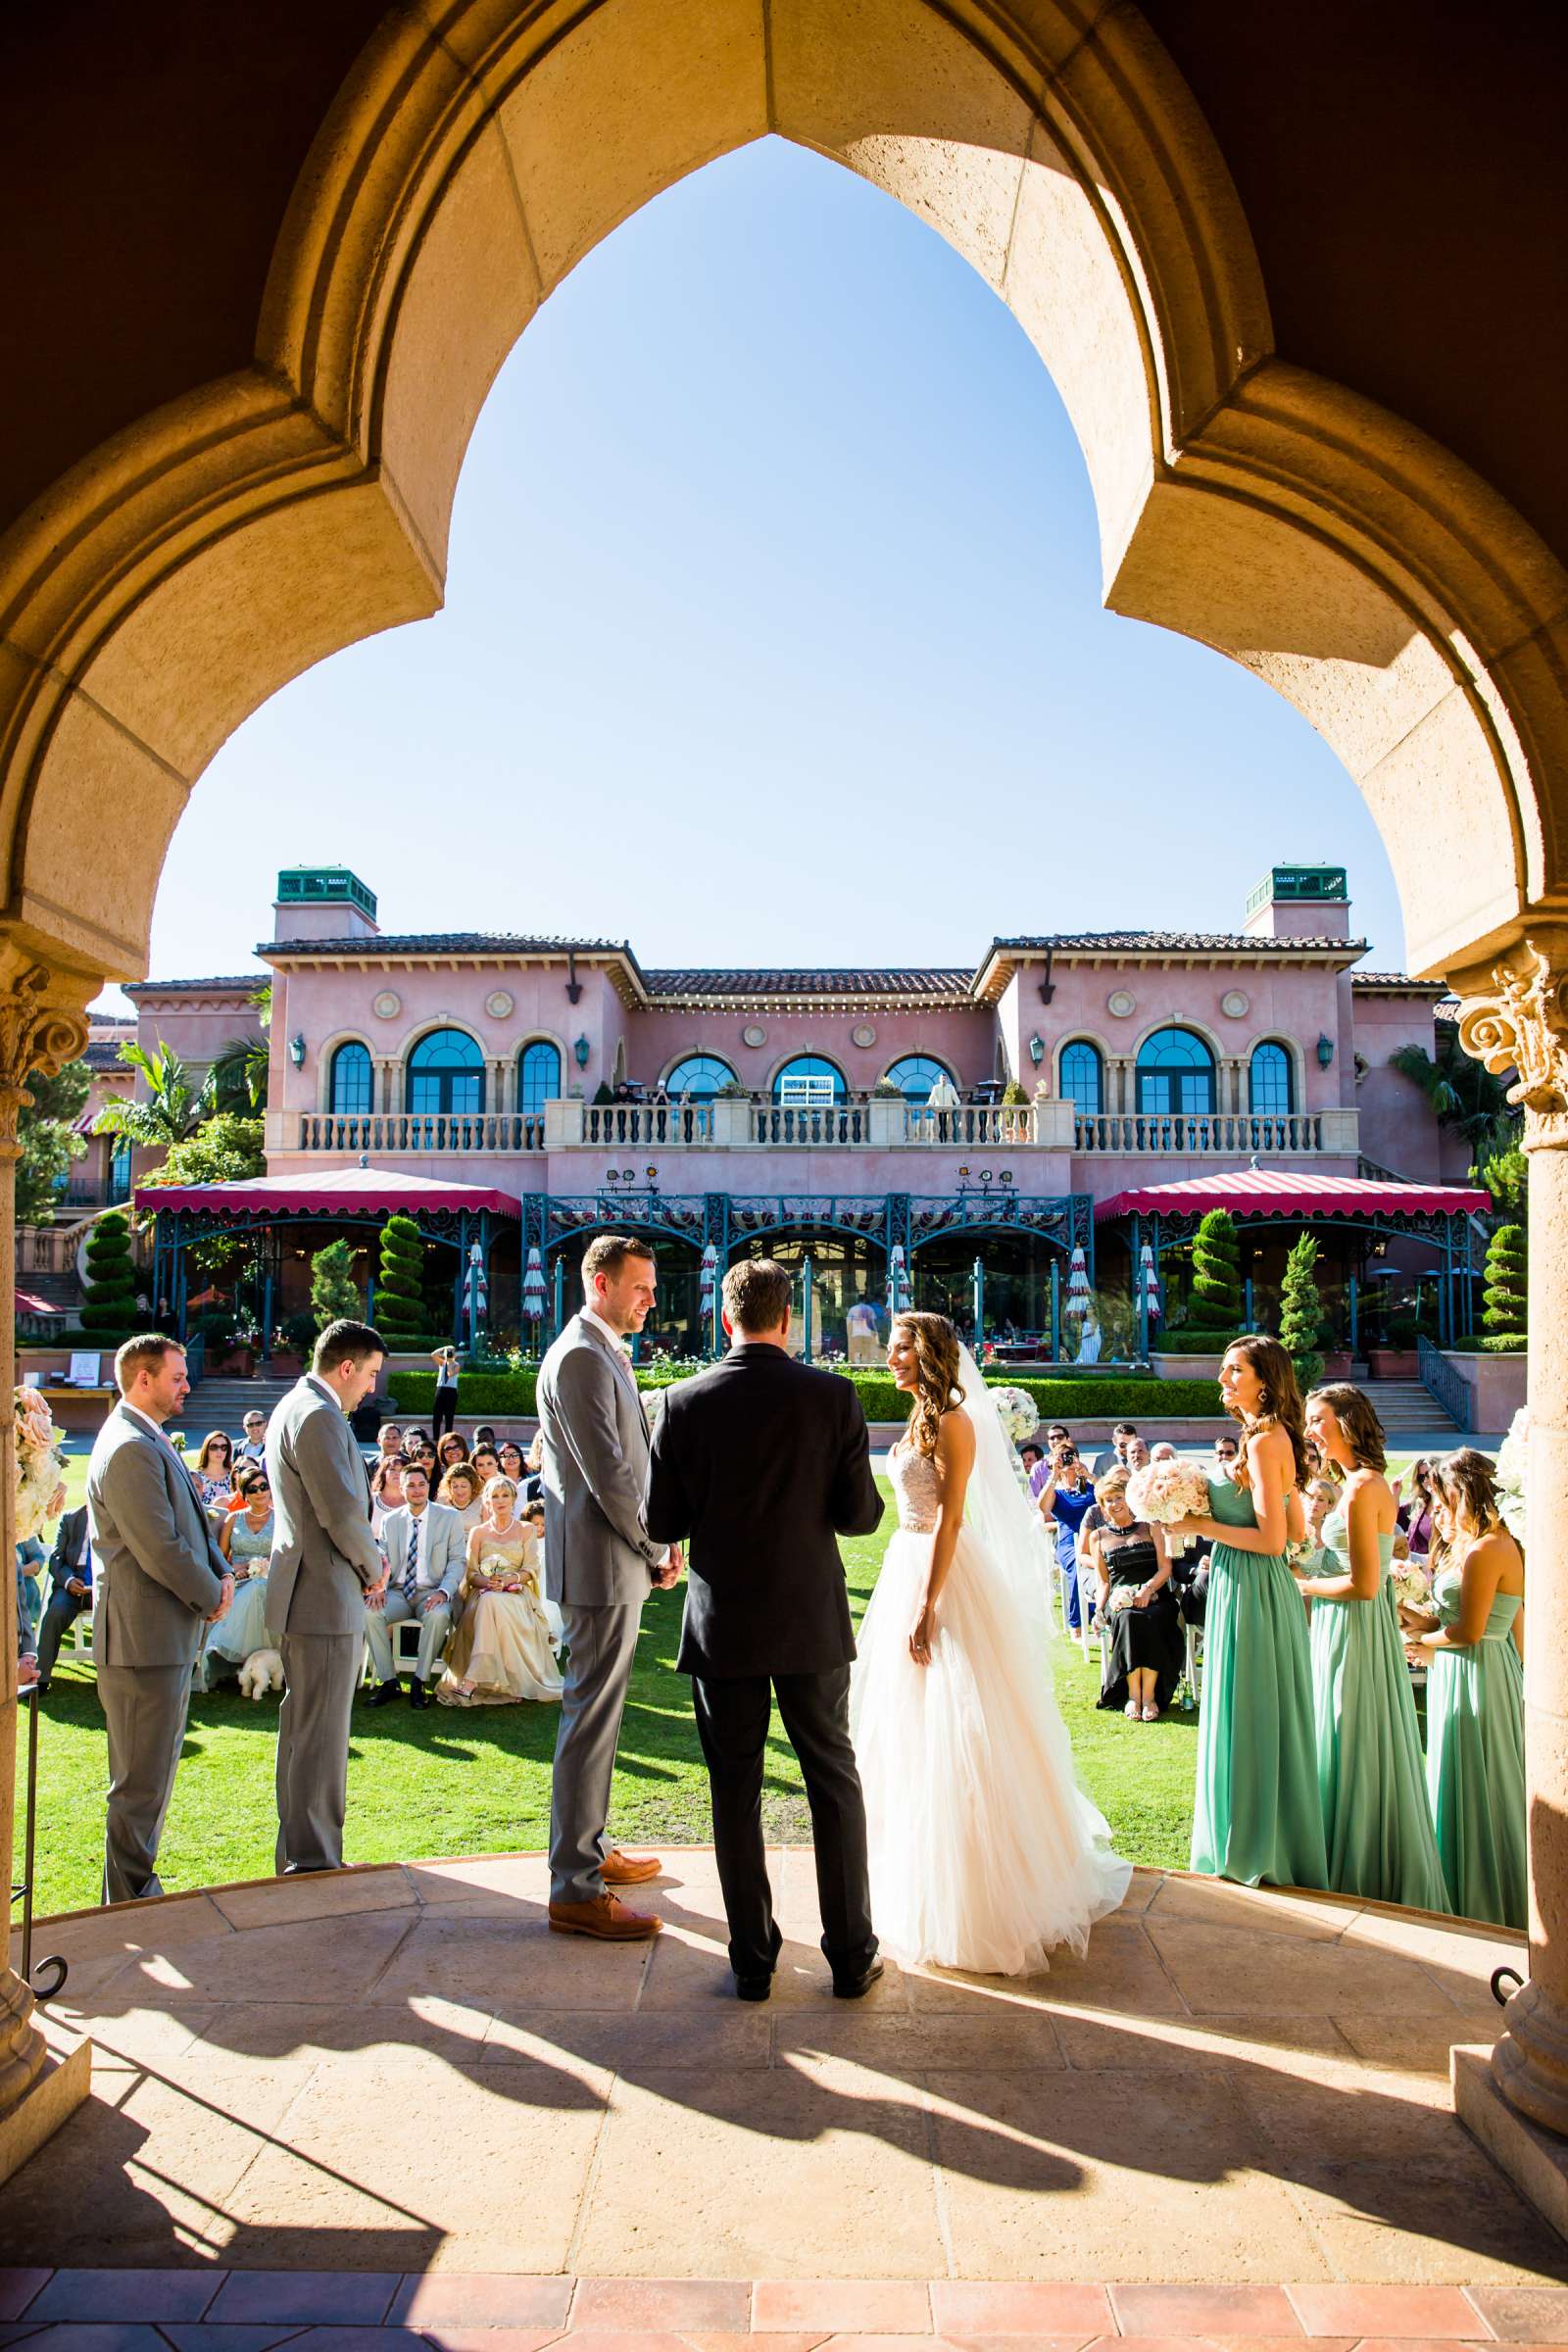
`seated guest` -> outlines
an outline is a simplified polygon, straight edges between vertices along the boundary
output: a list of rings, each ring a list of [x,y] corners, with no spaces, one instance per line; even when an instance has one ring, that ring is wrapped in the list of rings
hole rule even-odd
[[[1404,1476],[1395,1481],[1395,1491],[1400,1497],[1396,1517],[1397,1528],[1405,1536],[1408,1555],[1425,1559],[1433,1548],[1433,1509],[1435,1483],[1430,1462],[1424,1457],[1417,1457]]]
[[[415,1458],[430,1441],[426,1432],[416,1425],[409,1425],[403,1434],[402,1450],[405,1460]]]
[[[472,1447],[487,1446],[493,1449],[496,1445],[496,1433],[493,1425],[482,1422],[475,1425],[472,1437]]]
[[[401,1456],[389,1456],[377,1463],[370,1475],[371,1507],[370,1520],[372,1533],[379,1541],[385,1516],[389,1511],[402,1507],[404,1500],[404,1475],[407,1466]]]
[[[1117,1467],[1127,1467],[1127,1446],[1138,1434],[1135,1425],[1128,1421],[1118,1421],[1113,1427],[1111,1447],[1102,1450],[1095,1456],[1092,1466],[1092,1475],[1096,1481]]]
[[[483,1516],[478,1476],[471,1464],[465,1459],[455,1463],[447,1469],[438,1487],[436,1499],[454,1510],[463,1524],[466,1538],[480,1522]]]
[[[518,1493],[520,1506],[523,1486],[526,1476],[526,1467],[522,1450],[515,1441],[510,1439],[500,1442],[497,1450],[501,1475],[512,1480]]]
[[[1217,1482],[1234,1480],[1239,1458],[1239,1440],[1232,1434],[1222,1433],[1213,1440],[1211,1477]]]
[[[379,1538],[387,1562],[389,1582],[383,1601],[367,1603],[367,1631],[378,1687],[368,1702],[372,1706],[388,1705],[399,1695],[399,1680],[393,1652],[393,1626],[402,1621],[416,1621],[420,1630],[418,1655],[410,1686],[409,1703],[416,1709],[427,1704],[427,1688],[448,1635],[465,1564],[464,1531],[455,1509],[430,1500],[428,1475],[422,1463],[409,1461],[403,1470],[404,1504],[386,1513]]]
[[[521,1499],[528,1504],[541,1500],[543,1495],[543,1437],[542,1430],[536,1432],[529,1446],[525,1459],[527,1475],[521,1491]]]
[[[466,1563],[467,1604],[436,1694],[441,1704],[463,1706],[559,1699],[564,1687],[553,1657],[550,1638],[539,1595],[540,1544],[532,1522],[517,1520],[514,1482],[500,1475],[489,1480],[482,1496],[484,1516],[467,1540]]]
[[[41,1594],[37,1572],[49,1555],[40,1539],[34,1535],[16,1544],[16,1579],[19,1647],[19,1654],[34,1654],[41,1614]]]
[[[1185,1642],[1161,1528],[1135,1519],[1126,1497],[1128,1472],[1116,1469],[1096,1484],[1095,1494],[1104,1522],[1085,1539],[1099,1576],[1099,1613],[1107,1641],[1099,1707],[1121,1708],[1129,1719],[1152,1722],[1170,1701],[1185,1669]]]
[[[239,1507],[225,1519],[219,1533],[220,1547],[232,1570],[236,1593],[227,1615],[209,1629],[203,1651],[209,1685],[222,1668],[237,1670],[254,1651],[270,1646],[266,1624],[267,1580],[274,1535],[272,1495],[265,1465],[245,1464],[237,1471],[235,1483]]]
[[[1150,1460],[1153,1462],[1172,1461],[1178,1459],[1176,1446],[1170,1441],[1160,1441],[1153,1446],[1150,1451]]]
[[[403,1434],[397,1425],[385,1421],[379,1429],[377,1439],[379,1457],[383,1460],[394,1457],[402,1458]]]
[[[225,1507],[232,1489],[233,1446],[224,1431],[210,1431],[204,1440],[192,1473],[198,1494],[205,1507]]]
[[[1031,1483],[1031,1492],[1035,1492],[1033,1485],[1034,1474],[1046,1457],[1041,1446],[1031,1441],[1020,1446],[1018,1449],[1019,1459],[1026,1477]]]
[[[480,1481],[481,1492],[491,1479],[501,1474],[499,1457],[493,1443],[480,1442],[476,1438],[470,1457],[472,1466]]]
[[[1127,1441],[1123,1460],[1124,1467],[1130,1472],[1148,1467],[1152,1457],[1148,1443],[1135,1432]]]
[[[1078,1537],[1086,1516],[1095,1503],[1095,1492],[1077,1448],[1063,1431],[1054,1439],[1052,1455],[1045,1462],[1038,1494],[1038,1507],[1054,1538],[1068,1625],[1072,1631],[1080,1631],[1092,1602],[1093,1584],[1086,1592],[1077,1561]]]
[[[62,1516],[49,1561],[51,1593],[37,1635],[38,1688],[48,1690],[63,1638],[75,1617],[92,1608],[93,1574],[86,1504]]]
[[[237,1450],[238,1458],[265,1462],[267,1416],[254,1407],[243,1416],[243,1436]]]
[[[467,1446],[464,1439],[455,1430],[449,1430],[441,1438],[436,1447],[437,1475],[442,1476],[455,1465],[466,1463],[468,1458]]]

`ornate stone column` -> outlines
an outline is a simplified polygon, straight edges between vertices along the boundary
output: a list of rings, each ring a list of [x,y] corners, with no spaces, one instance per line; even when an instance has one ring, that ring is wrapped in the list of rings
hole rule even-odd
[[[11,1393],[15,1380],[15,1190],[19,1112],[30,1100],[24,1081],[32,1069],[52,1076],[83,1051],[88,1034],[83,1005],[98,984],[94,979],[55,974],[21,949],[0,943],[0,1398]],[[0,2181],[23,2163],[88,2092],[90,2055],[85,2044],[66,2065],[52,2065],[32,2019],[33,1993],[7,1962],[0,1971]],[[17,1626],[14,1558],[14,1415],[0,1410],[0,1591],[4,1595],[0,1618],[0,1859],[11,1884],[18,1711],[16,1679]]]
[[[1568,928],[1534,930],[1492,970],[1461,973],[1459,1036],[1464,1049],[1495,1073],[1516,1072],[1510,1098],[1524,1107],[1529,1154],[1530,1339],[1526,1641],[1526,1740],[1531,1897],[1529,1981],[1509,2001],[1489,2071],[1456,2051],[1455,2087],[1459,2115],[1560,2228],[1568,2214],[1568,1696],[1563,1629],[1568,1623],[1568,1526],[1562,1507],[1568,1488]]]

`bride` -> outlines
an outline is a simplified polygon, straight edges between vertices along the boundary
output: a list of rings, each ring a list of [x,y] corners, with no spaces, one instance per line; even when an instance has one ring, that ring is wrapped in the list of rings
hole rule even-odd
[[[1110,1850],[1108,1826],[1076,1783],[1069,1740],[1052,1690],[1048,1566],[995,1404],[950,1321],[933,1313],[897,1315],[886,1359],[897,1386],[912,1398],[907,1430],[889,1459],[900,1517],[861,1627],[851,1699],[852,1733],[866,1801],[873,1916],[882,1940],[901,1961],[1004,1975],[1038,1972],[1060,1943],[1083,1955],[1092,1924],[1123,1902],[1132,1869]]]

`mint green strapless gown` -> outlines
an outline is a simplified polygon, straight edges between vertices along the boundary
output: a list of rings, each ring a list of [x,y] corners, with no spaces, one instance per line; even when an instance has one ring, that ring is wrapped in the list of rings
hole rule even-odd
[[[1210,1557],[1191,1868],[1239,1882],[1324,1888],[1329,1885],[1322,1808],[1318,1789],[1306,1611],[1285,1557],[1239,1550],[1216,1542]],[[1210,1483],[1210,1516],[1231,1526],[1256,1526],[1250,1495],[1231,1483]]]
[[[1323,1810],[1330,1889],[1370,1899],[1443,1912],[1451,1910],[1429,1806],[1417,1718],[1390,1579],[1394,1534],[1380,1536],[1380,1591],[1368,1599],[1312,1600],[1309,1636],[1319,1788]],[[1321,1530],[1325,1557],[1314,1573],[1331,1577],[1348,1571],[1348,1534],[1345,1509],[1337,1507]]]
[[[1430,1650],[1427,1691],[1427,1781],[1439,1850],[1457,1914],[1521,1931],[1528,1926],[1523,1676],[1511,1630],[1522,1601],[1518,1595],[1497,1594],[1491,1606],[1480,1642],[1467,1647]],[[1458,1618],[1461,1573],[1457,1567],[1439,1575],[1434,1588],[1434,1607],[1445,1626],[1451,1627]]]

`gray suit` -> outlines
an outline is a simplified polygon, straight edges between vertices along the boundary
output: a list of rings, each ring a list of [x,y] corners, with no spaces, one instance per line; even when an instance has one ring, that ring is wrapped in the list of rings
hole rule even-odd
[[[87,1481],[87,1516],[98,1571],[95,1581],[95,1650],[98,1690],[107,1724],[110,1773],[103,1900],[107,1903],[162,1894],[155,1860],[184,1735],[192,1674],[206,1619],[219,1604],[226,1564],[185,1466],[165,1438],[121,1404],[112,1411],[94,1446]]]
[[[380,1580],[384,1563],[369,1525],[369,1494],[365,1465],[347,1418],[325,1384],[306,1374],[275,1409],[268,1426],[267,1458],[276,1525],[267,1589],[267,1627],[282,1655],[286,1688],[279,1718],[276,1787],[278,1821],[276,1867],[281,1874],[341,1867],[351,1712],[366,1639],[365,1590]]]
[[[415,1601],[410,1602],[404,1589],[414,1518],[407,1505],[388,1511],[380,1531],[391,1582],[382,1608],[369,1610],[366,1622],[376,1678],[383,1684],[396,1679],[392,1628],[401,1620],[417,1620],[421,1633],[416,1673],[421,1682],[430,1682],[452,1623],[452,1614],[466,1566],[467,1533],[457,1510],[431,1500],[420,1515]],[[432,1592],[439,1596],[440,1606],[426,1607]]]
[[[551,1899],[583,1902],[604,1893],[605,1832],[616,1744],[636,1648],[642,1605],[666,1547],[649,1539],[641,1512],[649,1451],[648,1427],[631,1370],[621,1352],[580,1314],[571,1319],[545,1358],[538,1377],[537,1403],[543,1442],[546,1595],[562,1607],[568,1655],[553,1777],[551,1838]]]

